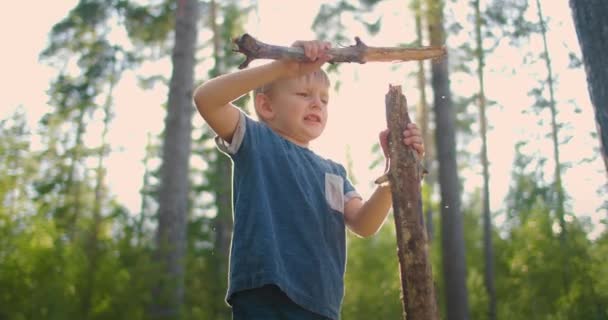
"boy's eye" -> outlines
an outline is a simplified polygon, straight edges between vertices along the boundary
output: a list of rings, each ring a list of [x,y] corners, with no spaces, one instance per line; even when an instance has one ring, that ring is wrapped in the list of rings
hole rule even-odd
[[[298,92],[297,94],[298,96],[307,97],[308,95],[308,93],[304,92]]]

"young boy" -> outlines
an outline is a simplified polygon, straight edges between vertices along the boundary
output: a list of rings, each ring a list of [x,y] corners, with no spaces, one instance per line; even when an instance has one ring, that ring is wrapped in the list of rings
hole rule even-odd
[[[344,167],[330,160],[322,158],[307,148],[310,142],[321,135],[327,122],[327,106],[329,99],[329,80],[320,67],[331,58],[327,53],[330,47],[329,43],[317,41],[298,41],[293,45],[302,48],[311,62],[278,61],[220,76],[205,83],[195,90],[194,99],[198,111],[217,135],[216,141],[220,149],[230,156],[233,162],[233,189],[234,229],[231,248],[229,286],[226,300],[232,307],[233,319],[338,319],[343,295],[343,279],[345,268],[345,226],[358,235],[365,237],[373,235],[382,225],[391,205],[390,186],[379,186],[365,203],[347,178]],[[255,89],[255,110],[260,121],[254,121],[241,112],[230,102]],[[411,124],[404,133],[404,143],[415,148],[420,155],[424,150],[418,128]],[[387,130],[380,134],[381,144],[386,155]]]

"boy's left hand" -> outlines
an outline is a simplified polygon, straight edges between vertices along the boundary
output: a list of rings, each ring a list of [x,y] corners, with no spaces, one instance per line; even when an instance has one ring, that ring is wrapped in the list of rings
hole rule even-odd
[[[403,133],[403,143],[408,146],[412,147],[417,153],[420,159],[424,156],[425,150],[421,133],[419,127],[414,123],[409,123]],[[385,128],[379,135],[380,144],[384,155],[388,160],[389,157],[388,140],[388,136],[389,130]]]

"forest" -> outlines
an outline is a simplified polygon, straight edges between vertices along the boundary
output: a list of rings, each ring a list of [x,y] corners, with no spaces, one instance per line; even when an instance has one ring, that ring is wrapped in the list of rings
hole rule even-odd
[[[608,72],[608,0],[335,0],[331,1],[229,0],[73,0],[37,41],[45,44],[30,64],[44,66],[48,76],[25,73],[23,81],[4,70],[0,122],[0,320],[51,319],[181,319],[231,319],[231,310],[225,301],[232,230],[232,163],[213,143],[214,134],[197,113],[192,100],[193,89],[206,80],[236,70],[245,57],[234,52],[233,39],[247,32],[267,43],[288,46],[296,40],[322,39],[336,47],[352,45],[357,35],[369,45],[407,47],[446,46],[445,58],[397,63],[333,64],[324,66],[331,79],[330,126],[312,150],[344,164],[353,183],[365,197],[385,165],[377,134],[385,127],[384,96],[391,84],[403,86],[413,120],[421,129],[425,145],[424,167],[429,171],[421,183],[424,216],[437,303],[441,319],[608,320]],[[403,319],[394,219],[390,213],[380,232],[367,239],[348,233],[344,299],[340,319]],[[17,26],[5,25],[15,46],[28,41]],[[234,101],[244,112],[252,114],[250,95]],[[16,88],[44,80],[44,88],[37,93]],[[31,105],[29,95],[43,95],[44,104]],[[18,15],[9,3],[2,16]]]

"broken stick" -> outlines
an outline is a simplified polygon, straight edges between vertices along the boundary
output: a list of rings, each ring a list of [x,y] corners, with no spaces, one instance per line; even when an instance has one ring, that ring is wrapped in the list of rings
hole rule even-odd
[[[426,47],[414,48],[392,47],[370,47],[363,43],[359,37],[355,37],[356,44],[351,46],[339,48],[332,48],[327,53],[333,57],[329,62],[331,63],[352,62],[360,63],[373,62],[390,62],[401,61],[422,60],[443,57],[446,53],[445,47]],[[310,61],[306,56],[302,48],[296,47],[286,47],[267,44],[260,41],[248,34],[244,34],[233,41],[237,47],[234,51],[242,53],[246,56],[246,60],[239,65],[239,69],[246,68],[250,62],[256,59],[288,59],[302,61]]]
[[[394,216],[397,238],[397,250],[402,286],[402,300],[404,311],[403,319],[410,320],[435,320],[439,319],[428,252],[428,240],[423,219],[420,184],[423,172],[416,154],[416,151],[402,143],[402,133],[411,121],[407,109],[407,102],[405,97],[401,92],[401,86],[389,86],[389,91],[385,97],[387,122],[389,131],[389,143],[390,167],[387,173],[391,188]]]

